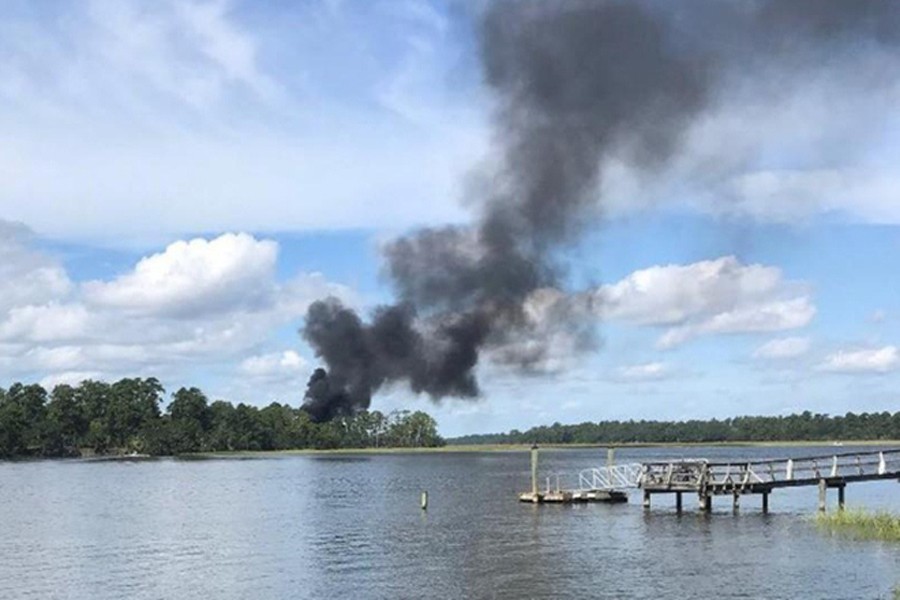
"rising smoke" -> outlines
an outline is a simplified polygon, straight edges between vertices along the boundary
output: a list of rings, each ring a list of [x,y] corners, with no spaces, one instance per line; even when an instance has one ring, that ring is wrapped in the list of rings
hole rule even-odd
[[[384,269],[397,294],[397,304],[377,308],[368,324],[333,297],[311,304],[302,333],[328,368],[317,369],[310,380],[304,406],[314,419],[322,421],[368,408],[373,393],[390,382],[407,382],[413,391],[433,398],[478,396],[479,388],[474,371],[481,357],[532,373],[553,368],[554,351],[580,352],[596,346],[591,292],[567,291],[563,255],[601,214],[603,165],[613,158],[645,173],[661,168],[679,151],[686,130],[712,106],[722,89],[750,71],[774,70],[799,78],[810,63],[842,48],[895,44],[900,36],[900,3],[874,0],[832,0],[735,2],[513,1],[492,2],[482,16],[480,48],[485,81],[494,98],[493,133],[497,148],[489,189],[471,203],[477,209],[472,225],[420,229],[385,246]]]

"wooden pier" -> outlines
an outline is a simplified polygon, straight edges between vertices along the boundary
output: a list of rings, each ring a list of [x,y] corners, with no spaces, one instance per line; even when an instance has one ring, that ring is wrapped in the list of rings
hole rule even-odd
[[[826,455],[777,459],[718,462],[701,459],[680,460],[614,465],[610,453],[607,466],[583,471],[577,474],[577,485],[567,487],[561,484],[566,479],[560,474],[550,474],[543,490],[538,490],[537,467],[537,448],[532,448],[532,490],[518,496],[522,502],[548,503],[604,502],[615,503],[627,501],[627,488],[642,489],[644,509],[650,509],[652,495],[674,494],[676,511],[683,511],[683,494],[696,495],[699,511],[711,511],[713,498],[717,496],[730,497],[734,511],[738,510],[742,496],[760,495],[762,512],[768,512],[770,492],[779,488],[804,486],[817,487],[819,496],[819,510],[826,510],[827,489],[836,489],[838,509],[843,509],[845,502],[845,489],[850,483],[894,479],[900,481],[900,449],[839,453]]]
[[[643,490],[643,506],[650,509],[652,495],[660,494],[675,494],[676,509],[680,511],[683,505],[682,497],[685,493],[697,495],[699,509],[706,512],[712,510],[712,499],[717,496],[731,497],[734,510],[739,509],[741,497],[747,495],[760,495],[762,512],[767,512],[769,507],[769,493],[778,488],[806,486],[817,487],[819,495],[819,511],[825,511],[827,489],[837,489],[838,509],[843,509],[845,502],[845,488],[850,483],[891,479],[900,480],[900,449],[878,451],[837,453],[837,454],[769,460],[718,462],[703,460],[690,460],[644,463],[636,486]]]

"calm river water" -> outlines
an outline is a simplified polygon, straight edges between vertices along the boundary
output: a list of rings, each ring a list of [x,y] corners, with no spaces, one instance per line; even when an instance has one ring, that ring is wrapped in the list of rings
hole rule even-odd
[[[635,492],[628,505],[538,506],[517,503],[516,494],[529,488],[528,453],[443,453],[425,454],[294,456],[246,460],[162,460],[131,462],[60,461],[0,463],[0,598],[142,599],[421,598],[891,598],[891,589],[900,583],[900,545],[832,539],[809,522],[818,501],[816,488],[780,489],[770,496],[771,514],[760,515],[758,497],[744,497],[740,513],[733,515],[728,499],[718,499],[712,515],[697,514],[695,497],[685,498],[685,514],[675,515],[673,500],[655,496],[653,510],[645,513]],[[774,457],[830,452],[831,448],[670,448],[619,450],[618,462],[675,457]],[[894,482],[852,484],[847,490],[847,505],[900,510],[900,485]],[[540,470],[574,471],[605,463],[605,450],[544,451]],[[430,492],[429,511],[419,510],[420,491]]]

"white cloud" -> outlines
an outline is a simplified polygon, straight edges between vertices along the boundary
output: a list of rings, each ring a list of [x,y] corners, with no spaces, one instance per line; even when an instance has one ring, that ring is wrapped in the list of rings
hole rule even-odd
[[[811,343],[809,338],[803,337],[790,337],[786,338],[774,339],[765,343],[756,349],[753,354],[754,358],[773,359],[784,359],[795,358],[804,355],[809,351]]]
[[[23,225],[0,221],[0,313],[16,307],[38,302],[63,299],[69,294],[73,286],[64,269],[47,257],[31,248],[32,235],[29,229]]]
[[[897,369],[900,365],[900,350],[895,346],[890,345],[876,349],[842,350],[827,356],[820,366],[821,370],[839,373],[886,373]]]
[[[57,373],[43,378],[38,382],[47,392],[52,391],[55,386],[63,384],[75,386],[86,380],[102,380],[103,374],[98,372],[86,371],[72,371]]]
[[[767,222],[798,223],[824,213],[833,218],[872,223],[900,224],[900,178],[895,167],[900,153],[895,106],[900,96],[898,78],[886,78],[883,73],[896,72],[897,54],[869,49],[835,55],[804,72],[803,77],[791,76],[792,86],[783,86],[785,74],[774,65],[763,71],[750,68],[728,86],[705,114],[690,126],[683,139],[683,145],[670,164],[651,173],[636,170],[612,157],[603,185],[609,211],[619,214],[657,206],[661,198],[687,209],[718,216]]]
[[[617,378],[623,381],[656,381],[665,379],[671,377],[673,373],[669,367],[662,363],[658,362],[652,362],[621,367],[616,370]]]
[[[659,348],[670,348],[702,335],[780,331],[801,328],[813,320],[816,310],[804,286],[784,280],[779,268],[755,264],[743,265],[733,255],[685,265],[656,266],[634,272],[618,282],[600,287],[596,292],[597,310],[602,317],[636,324],[668,328],[658,340]]]
[[[395,227],[460,220],[464,213],[457,204],[466,172],[488,143],[480,107],[469,104],[472,94],[460,95],[445,78],[462,42],[452,35],[431,35],[447,25],[429,21],[428,11],[411,4],[401,11],[393,5],[349,7],[325,15],[319,3],[291,5],[287,18],[253,23],[240,20],[241,11],[228,1],[170,1],[100,0],[53,7],[45,20],[0,13],[0,126],[5,134],[0,153],[0,215],[28,223],[43,235],[116,244],[156,242],[189,232],[234,230],[273,231],[312,229]]]
[[[300,274],[282,283],[275,278],[276,243],[243,234],[226,234],[216,238],[177,242],[162,252],[140,260],[132,270],[111,281],[95,281],[79,287],[71,284],[63,266],[32,249],[27,234],[0,243],[0,264],[26,282],[34,271],[53,272],[65,285],[33,285],[30,293],[12,297],[15,305],[0,308],[0,377],[6,380],[17,377],[42,379],[48,382],[71,381],[86,374],[109,379],[122,376],[173,375],[195,368],[226,369],[228,364],[241,365],[237,372],[271,379],[302,371],[306,365],[297,353],[289,350],[276,356],[252,354],[284,326],[294,328],[311,301],[333,294],[354,305],[355,299],[345,287],[331,283],[318,273]]]
[[[281,379],[286,378],[291,379],[308,375],[307,371],[308,367],[307,362],[296,351],[288,350],[287,351],[250,356],[242,361],[239,367],[241,373],[251,377],[265,379]]]
[[[28,304],[10,308],[0,323],[0,340],[7,341],[52,342],[76,339],[84,336],[88,333],[91,323],[91,315],[85,307],[79,304],[59,304],[52,300],[44,304]]]
[[[135,239],[156,241],[197,231],[405,227],[466,218],[457,204],[477,157],[490,153],[489,102],[478,85],[468,21],[424,2],[290,3],[258,10],[268,18],[242,19],[252,11],[228,1],[181,1],[98,0],[51,5],[39,14],[0,7],[0,127],[6,133],[0,151],[0,215],[28,222],[44,235],[121,243]],[[836,57],[785,87],[778,73],[748,71],[686,132],[684,149],[657,176],[629,168],[612,152],[602,181],[605,215],[656,205],[661,199],[705,213],[786,222],[821,213],[849,214],[854,219],[899,223],[896,125],[893,116],[898,92],[882,74],[896,72],[895,55],[860,52]]]
[[[191,316],[199,313],[208,314],[241,308],[256,309],[263,308],[272,301],[271,295],[274,285],[274,271],[277,258],[277,243],[265,240],[258,240],[246,234],[224,234],[210,241],[198,238],[188,242],[178,241],[168,246],[164,252],[144,258],[137,264],[133,272],[122,276],[111,282],[89,282],[84,285],[85,298],[90,302],[103,306],[154,315]]]

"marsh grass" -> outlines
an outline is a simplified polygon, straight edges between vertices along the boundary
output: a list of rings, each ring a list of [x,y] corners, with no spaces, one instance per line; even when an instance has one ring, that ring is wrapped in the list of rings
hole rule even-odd
[[[819,526],[827,531],[857,539],[866,539],[893,542],[900,542],[900,516],[884,511],[873,512],[857,509],[853,509],[819,514],[816,521]],[[900,592],[896,592],[894,597],[900,599]]]

